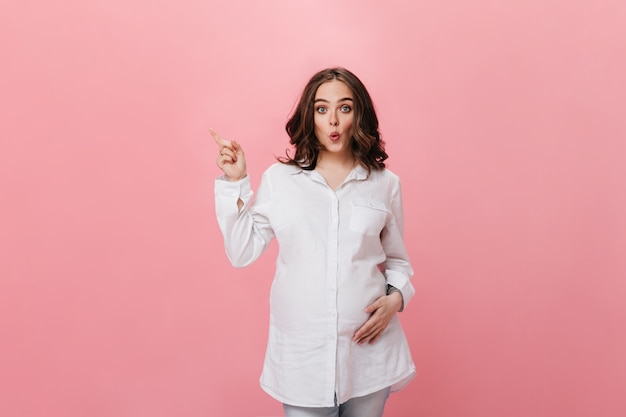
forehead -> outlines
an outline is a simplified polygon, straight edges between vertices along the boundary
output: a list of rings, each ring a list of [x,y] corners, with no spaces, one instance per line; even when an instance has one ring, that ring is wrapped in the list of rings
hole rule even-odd
[[[343,82],[339,80],[332,80],[322,83],[318,88],[315,95],[315,99],[325,99],[330,101],[335,100],[340,100],[346,98],[353,98],[353,94],[351,90],[348,85]]]

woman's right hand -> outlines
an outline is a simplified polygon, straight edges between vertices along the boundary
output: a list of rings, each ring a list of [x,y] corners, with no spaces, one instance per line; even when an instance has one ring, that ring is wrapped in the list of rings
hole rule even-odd
[[[222,139],[212,128],[210,132],[217,144],[219,149],[219,153],[216,160],[218,167],[222,170],[229,181],[237,181],[245,178],[247,174],[245,157],[242,147],[236,142]]]

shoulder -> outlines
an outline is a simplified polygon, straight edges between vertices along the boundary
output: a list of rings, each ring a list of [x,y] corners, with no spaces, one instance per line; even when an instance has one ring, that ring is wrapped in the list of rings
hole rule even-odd
[[[276,162],[268,167],[265,171],[263,175],[264,177],[275,178],[294,174],[299,172],[302,170],[299,167],[278,162]]]
[[[386,168],[378,170],[372,170],[369,175],[369,179],[373,181],[382,183],[395,185],[400,183],[400,178],[397,174]]]

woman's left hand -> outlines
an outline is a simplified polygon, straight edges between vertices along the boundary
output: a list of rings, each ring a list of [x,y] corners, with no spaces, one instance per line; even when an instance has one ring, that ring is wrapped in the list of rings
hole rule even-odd
[[[388,295],[382,296],[365,308],[365,312],[371,313],[370,317],[357,331],[352,338],[357,344],[374,343],[382,334],[395,314],[399,311],[402,305],[402,295],[398,292],[394,292]]]

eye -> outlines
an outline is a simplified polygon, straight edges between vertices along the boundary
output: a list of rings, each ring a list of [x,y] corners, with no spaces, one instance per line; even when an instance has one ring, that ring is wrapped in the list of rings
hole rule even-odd
[[[320,106],[316,108],[316,112],[321,113],[319,114],[323,114],[327,112],[327,108],[323,106]]]
[[[344,105],[341,107],[341,111],[345,113],[347,113],[351,111],[353,109],[348,105]]]

